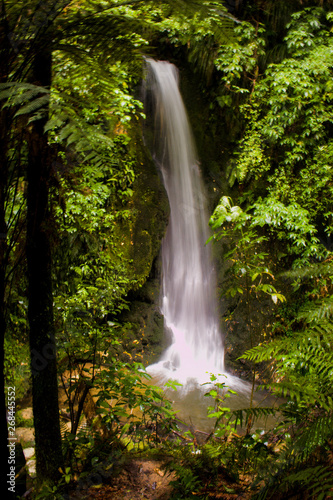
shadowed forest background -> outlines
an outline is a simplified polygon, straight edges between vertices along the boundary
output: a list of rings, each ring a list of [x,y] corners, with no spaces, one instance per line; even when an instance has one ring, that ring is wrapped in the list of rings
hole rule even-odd
[[[2,489],[9,498],[20,498],[29,489],[28,498],[281,499],[333,498],[332,207],[333,181],[333,2],[329,0],[162,0],[158,1],[86,0],[1,0],[0,7],[0,213],[1,449],[7,459]],[[170,61],[179,69],[179,85],[193,131],[210,210],[210,244],[217,273],[217,295],[227,372],[249,383],[252,391],[249,405],[236,409],[227,404],[234,391],[214,374],[207,373],[207,415],[212,423],[210,433],[179,420],[172,404],[173,394],[182,391],[172,379],[166,390],[154,385],[145,368],[158,359],[168,342],[160,309],[161,245],[168,224],[170,209],[167,194],[151,153],[156,124],[143,91],[147,58]],[[27,426],[34,431],[31,440],[15,439],[15,494],[8,489],[11,431]],[[165,483],[137,484],[133,466],[139,460],[155,464]],[[36,473],[25,469],[22,448],[34,449]],[[258,385],[271,397],[258,407],[255,392]],[[22,414],[27,407],[34,409],[29,421]]]

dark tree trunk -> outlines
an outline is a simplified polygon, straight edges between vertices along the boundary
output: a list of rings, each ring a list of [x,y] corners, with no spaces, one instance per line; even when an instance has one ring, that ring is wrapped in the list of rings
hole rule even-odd
[[[27,171],[28,186],[27,191],[27,248],[28,292],[29,306],[28,310],[29,326],[29,335],[32,377],[33,408],[35,431],[37,476],[40,481],[55,481],[59,475],[59,469],[62,465],[62,455],[59,416],[56,352],[54,333],[51,261],[49,210],[49,184],[52,159],[47,137],[44,131],[47,116],[32,123],[28,131],[28,143],[29,149]],[[31,82],[35,84],[50,87],[51,81],[51,53],[40,53],[35,56]]]
[[[9,458],[8,454],[9,448],[7,447],[8,441],[6,410],[6,397],[4,371],[4,344],[6,327],[5,314],[5,280],[6,266],[7,244],[7,228],[5,218],[5,195],[7,171],[6,158],[7,158],[6,149],[6,137],[4,113],[0,114],[0,149],[1,153],[0,168],[0,371],[1,375],[0,398],[0,436],[1,441],[0,446],[3,456]],[[8,474],[8,461],[6,458],[6,465],[5,470]]]
[[[0,448],[2,456],[6,457],[6,464],[3,475],[5,478],[4,484],[7,485],[7,475],[9,471],[9,465],[8,461],[9,455],[7,422],[6,413],[7,402],[5,386],[4,367],[4,344],[6,328],[5,311],[5,303],[7,251],[7,227],[5,217],[5,203],[8,172],[8,154],[9,129],[8,110],[1,109],[0,114],[0,375],[1,379],[0,392]],[[8,78],[9,54],[9,50],[7,32],[7,20],[2,4],[0,10],[0,83],[6,82]]]

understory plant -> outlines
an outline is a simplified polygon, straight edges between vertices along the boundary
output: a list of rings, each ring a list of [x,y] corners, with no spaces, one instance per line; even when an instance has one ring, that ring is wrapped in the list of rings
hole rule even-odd
[[[203,499],[213,498],[216,491],[222,492],[226,494],[241,494],[248,488],[257,470],[267,465],[273,455],[272,447],[268,443],[268,437],[265,431],[258,429],[250,433],[239,432],[241,425],[248,422],[241,417],[246,410],[232,410],[228,405],[228,398],[238,395],[220,378],[211,373],[210,381],[203,385],[209,385],[209,389],[205,395],[210,403],[207,408],[207,415],[212,421],[211,431],[207,433],[196,432],[194,428],[184,433],[176,443],[165,443],[164,447],[168,455],[165,468],[168,472],[173,472],[176,477],[171,482],[173,489],[172,499],[197,497]],[[276,411],[271,408],[252,409],[248,412],[257,417],[265,416]],[[248,478],[245,484],[244,477]]]
[[[284,295],[277,290],[274,283],[275,278],[269,266],[269,255],[263,249],[268,237],[261,232],[250,209],[244,210],[239,206],[233,206],[232,201],[229,197],[223,196],[210,219],[210,226],[214,232],[209,241],[222,241],[227,248],[224,258],[228,263],[223,285],[223,296],[236,304],[228,318],[229,323],[233,316],[241,311],[245,312],[245,322],[248,339],[248,345],[252,348],[266,337],[266,328],[263,311],[265,310],[266,316],[271,315],[279,302],[285,301]],[[252,365],[252,391],[250,404],[252,408],[256,374],[255,366]],[[261,314],[259,319],[255,312],[260,308]],[[249,432],[251,425],[250,418],[247,425]]]
[[[230,262],[227,274],[232,276],[231,285],[225,292],[227,296],[233,297],[238,294],[246,296],[248,301],[250,294],[257,296],[263,293],[270,297],[274,303],[285,300],[282,294],[278,293],[273,284],[274,277],[267,265],[267,261],[268,253],[262,251],[263,245],[267,238],[265,235],[260,234],[257,227],[257,222],[253,220],[250,210],[244,210],[239,206],[233,206],[231,198],[223,195],[210,220],[210,225],[214,232],[212,237],[208,241],[217,241],[224,240],[231,247],[225,256]]]
[[[79,314],[74,312],[70,321],[64,322],[62,333],[59,337],[58,369],[65,400],[65,409],[62,420],[69,423],[68,427],[63,426],[63,433],[67,462],[80,468],[78,464],[87,461],[81,457],[90,454],[96,440],[113,440],[130,449],[158,443],[163,435],[176,427],[175,415],[170,402],[166,399],[162,390],[152,385],[150,379],[142,364],[133,362],[129,363],[123,361],[120,356],[120,345],[118,325],[112,322],[98,323],[89,311]]]
[[[333,368],[332,345],[332,271],[331,256],[321,263],[284,274],[284,280],[290,279],[295,292],[292,299],[301,293],[303,298],[296,309],[288,327],[274,335],[258,339],[258,346],[253,343],[253,323],[249,307],[248,318],[250,325],[251,346],[241,358],[253,364],[253,374],[257,365],[271,368],[270,382],[261,387],[288,401],[277,408],[255,408],[251,403],[249,408],[233,411],[235,425],[245,425],[247,431],[244,439],[238,440],[237,461],[239,465],[251,456],[252,470],[257,479],[253,482],[254,498],[260,500],[267,498],[283,498],[287,495],[301,491],[305,495],[321,499],[332,497],[333,403],[332,382]],[[223,197],[209,222],[215,233],[211,239],[219,240],[223,237],[231,249],[227,255],[231,262],[226,276],[231,278],[231,287],[227,288],[227,294],[246,298],[244,306],[249,305],[251,296],[259,297],[259,292],[265,292],[271,296],[273,303],[285,301],[284,296],[277,292],[272,282],[274,277],[266,265],[268,255],[261,251],[268,237],[259,229],[265,224],[278,224],[279,202],[274,213],[274,204],[262,219],[255,205],[247,212],[232,204],[230,199]],[[255,435],[250,433],[254,420],[268,414],[279,415],[280,423],[264,435],[255,446]],[[309,245],[311,254],[311,244],[302,228],[302,218],[292,221],[294,241],[301,240],[306,253]],[[267,457],[257,470],[254,465],[261,452]],[[303,251],[303,265],[308,262]],[[293,219],[288,211],[286,218]]]
[[[267,362],[271,370],[271,382],[260,387],[271,392],[281,403],[277,406],[262,408],[251,407],[232,411],[226,403],[226,395],[233,392],[213,377],[210,382],[215,384],[206,394],[214,399],[208,410],[215,423],[212,433],[200,442],[195,432],[187,433],[171,451],[167,469],[176,473],[176,478],[172,483],[174,490],[174,498],[189,498],[193,495],[199,498],[209,498],[217,490],[232,494],[247,489],[254,500],[280,500],[293,497],[323,499],[333,498],[333,395],[332,388],[333,362],[332,345],[333,341],[332,314],[333,309],[332,292],[332,258],[303,270],[293,271],[285,275],[293,284],[295,294],[301,292],[304,298],[303,303],[287,330],[245,352],[243,357],[255,363]],[[255,420],[273,414],[277,423],[267,430],[250,431]],[[247,433],[241,432],[245,426]]]
[[[288,400],[279,407],[282,417],[280,423],[273,431],[271,439],[277,443],[278,451],[274,460],[257,475],[257,484],[264,480],[264,485],[254,497],[259,500],[269,498],[283,498],[287,495],[297,492],[320,500],[333,497],[333,393],[332,389],[333,361],[332,347],[333,341],[332,304],[332,258],[320,264],[314,265],[305,270],[292,273],[296,288],[312,284],[308,298],[296,316],[294,332],[273,339],[245,352],[244,357],[255,362],[271,361],[273,369],[273,382],[266,386],[275,394]]]

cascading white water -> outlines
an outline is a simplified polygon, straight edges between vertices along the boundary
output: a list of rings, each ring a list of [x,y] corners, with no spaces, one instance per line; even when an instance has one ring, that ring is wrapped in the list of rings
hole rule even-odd
[[[146,83],[152,94],[155,112],[154,158],[160,169],[169,200],[170,210],[170,217],[167,231],[162,243],[162,298],[161,311],[164,317],[165,329],[171,334],[171,345],[167,348],[159,362],[149,367],[148,371],[165,379],[174,379],[184,384],[195,381],[201,383],[209,381],[209,373],[220,373],[224,371],[224,350],[217,312],[215,276],[210,253],[210,246],[205,244],[209,236],[205,195],[187,114],[178,87],[178,73],[175,66],[167,62],[147,59],[148,73]]]

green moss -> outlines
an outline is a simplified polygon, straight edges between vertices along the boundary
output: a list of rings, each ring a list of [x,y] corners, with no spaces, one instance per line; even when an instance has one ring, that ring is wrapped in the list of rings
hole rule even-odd
[[[23,415],[21,410],[19,411],[17,411],[15,417],[15,421],[16,427],[20,427],[31,428],[34,426],[34,421],[33,417],[29,418],[25,418]]]
[[[135,172],[135,178],[132,188],[133,193],[123,208],[124,217],[118,217],[117,223],[114,229],[114,239],[116,248],[123,261],[128,268],[128,273],[131,279],[136,279],[139,285],[144,284],[150,273],[153,262],[159,253],[161,241],[165,232],[168,220],[169,208],[167,196],[156,168],[145,148],[137,130],[137,137],[131,141],[129,145],[132,155],[136,157]]]

